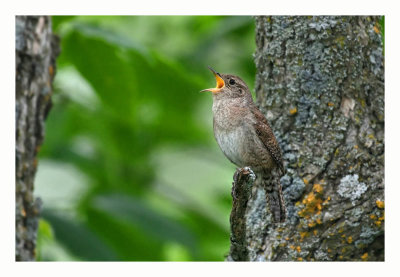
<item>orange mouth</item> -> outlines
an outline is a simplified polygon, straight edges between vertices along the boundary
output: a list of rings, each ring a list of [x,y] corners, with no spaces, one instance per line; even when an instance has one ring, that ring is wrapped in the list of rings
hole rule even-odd
[[[225,83],[220,74],[218,73],[210,67],[209,68],[212,72],[214,75],[216,79],[216,88],[212,88],[201,90],[201,92],[209,91],[213,93],[218,93],[225,85]]]

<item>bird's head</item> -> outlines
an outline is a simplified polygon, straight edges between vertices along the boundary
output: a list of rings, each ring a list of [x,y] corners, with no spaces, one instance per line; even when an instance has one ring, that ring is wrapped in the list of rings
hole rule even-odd
[[[211,88],[202,90],[201,92],[207,91],[212,92],[213,96],[220,98],[236,98],[243,97],[248,98],[251,94],[249,89],[245,82],[239,77],[234,75],[228,74],[220,74],[210,67],[209,68],[214,75],[217,83],[215,88]]]

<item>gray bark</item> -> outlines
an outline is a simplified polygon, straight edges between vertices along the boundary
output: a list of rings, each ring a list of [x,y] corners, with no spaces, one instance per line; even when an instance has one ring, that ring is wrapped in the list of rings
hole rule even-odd
[[[248,259],[252,261],[300,261],[363,260],[384,261],[384,61],[379,21],[380,17],[292,17],[256,17],[256,49],[255,60],[257,69],[256,84],[257,103],[271,124],[283,152],[287,173],[281,178],[288,214],[285,224],[271,224],[271,216],[267,209],[264,191],[260,188],[254,188],[246,210],[246,232]]]
[[[16,228],[16,261],[30,261],[35,259],[35,249],[39,215],[41,207],[41,200],[33,196],[34,184],[34,178],[37,166],[37,154],[44,137],[44,121],[51,106],[52,82],[55,72],[55,59],[59,51],[57,38],[52,35],[50,18],[46,16],[16,16],[16,122]]]
[[[255,179],[255,175],[250,168],[246,167],[247,168],[238,168],[233,177],[234,180],[232,184],[232,194],[233,203],[230,218],[231,233],[230,238],[231,245],[230,249],[230,253],[226,260],[231,261],[248,261],[249,257],[248,252],[246,236],[246,208],[251,195],[251,189]]]

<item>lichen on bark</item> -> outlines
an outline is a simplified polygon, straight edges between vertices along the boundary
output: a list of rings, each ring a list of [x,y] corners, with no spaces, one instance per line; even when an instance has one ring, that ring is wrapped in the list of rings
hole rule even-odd
[[[35,198],[33,193],[34,185],[34,180],[37,164],[37,154],[44,137],[44,121],[51,106],[52,82],[55,72],[55,59],[59,51],[57,38],[52,35],[50,18],[46,16],[16,16],[16,111],[16,193],[16,261],[29,261],[35,259],[35,248],[41,202],[40,198]]]
[[[256,17],[256,45],[255,62],[257,67],[256,86],[257,103],[270,122],[282,149],[287,172],[281,179],[288,212],[286,223],[273,225],[265,204],[265,197],[262,190],[256,188],[247,206],[247,239],[249,259],[253,261],[274,260],[300,261],[325,260],[384,260],[384,62],[379,16],[349,17],[325,16],[305,17],[283,16]]]
[[[246,261],[249,259],[247,247],[246,217],[246,210],[248,201],[251,197],[251,193],[255,178],[256,177],[254,173],[248,166],[244,168],[238,168],[234,174],[232,186],[232,209],[230,217],[231,234],[230,237],[231,246],[227,261]]]

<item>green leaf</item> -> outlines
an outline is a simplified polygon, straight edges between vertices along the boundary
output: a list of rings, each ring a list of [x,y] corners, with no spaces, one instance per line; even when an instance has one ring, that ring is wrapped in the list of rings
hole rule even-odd
[[[97,39],[102,39],[110,44],[134,51],[139,53],[146,58],[150,58],[148,50],[142,45],[136,41],[125,36],[120,35],[114,32],[101,27],[89,24],[81,23],[75,23],[71,26],[75,31],[79,31],[83,35],[88,38]]]
[[[202,88],[197,79],[177,65],[153,52],[150,58],[139,50],[115,35],[113,36],[106,30],[96,27],[80,24],[78,28],[70,32],[63,40],[63,55],[60,60],[60,64],[72,63],[81,74],[93,87],[106,108],[112,111],[112,116],[127,129],[140,133],[139,139],[143,137],[147,144],[153,139],[161,138],[175,141],[180,140],[186,141],[203,138],[205,133],[199,133],[199,126],[195,125],[192,109],[196,106],[200,96],[199,91]]]
[[[61,25],[62,25],[75,18],[77,16],[52,16],[52,22],[53,30],[57,31]]]
[[[46,241],[50,241],[54,240],[53,230],[52,229],[50,223],[42,218],[39,219],[39,224],[37,240],[36,251],[36,259],[40,261],[41,259],[42,261],[42,248],[43,248]]]
[[[69,219],[58,212],[59,213],[52,212],[48,210],[43,210],[42,216],[50,223],[54,230],[56,240],[60,242],[72,252],[75,255],[85,260],[93,261],[108,260],[117,260],[116,254],[95,235],[91,230],[87,229],[83,223],[77,223],[76,220]]]
[[[145,233],[152,237],[157,238],[161,241],[174,241],[187,246],[188,247],[194,249],[196,243],[192,234],[182,225],[170,218],[164,216],[158,212],[153,210],[143,202],[136,198],[118,194],[114,194],[112,195],[98,196],[93,201],[93,207],[99,210],[107,213],[121,220],[129,223],[140,229]]]
[[[98,94],[104,105],[111,108],[115,115],[119,115],[119,118],[128,120],[132,114],[131,107],[137,97],[137,86],[136,77],[132,68],[121,55],[117,47],[109,44],[98,38],[88,38],[78,31],[72,31],[68,36],[64,38],[63,47],[64,54],[59,61],[61,63],[72,63],[77,69],[92,86]]]
[[[146,233],[141,229],[134,226],[128,222],[122,221],[113,214],[110,214],[89,206],[85,210],[86,214],[88,217],[88,224],[92,229],[96,230],[96,234],[109,244],[118,254],[119,260],[128,261],[160,261],[164,259],[162,251],[163,242],[153,237]]]
[[[38,237],[41,239],[52,239],[54,238],[53,231],[49,222],[42,218],[39,221]]]
[[[166,260],[171,261],[190,261],[190,256],[188,252],[185,248],[178,244],[174,243],[167,243],[169,244],[165,245],[164,250],[166,258]]]

